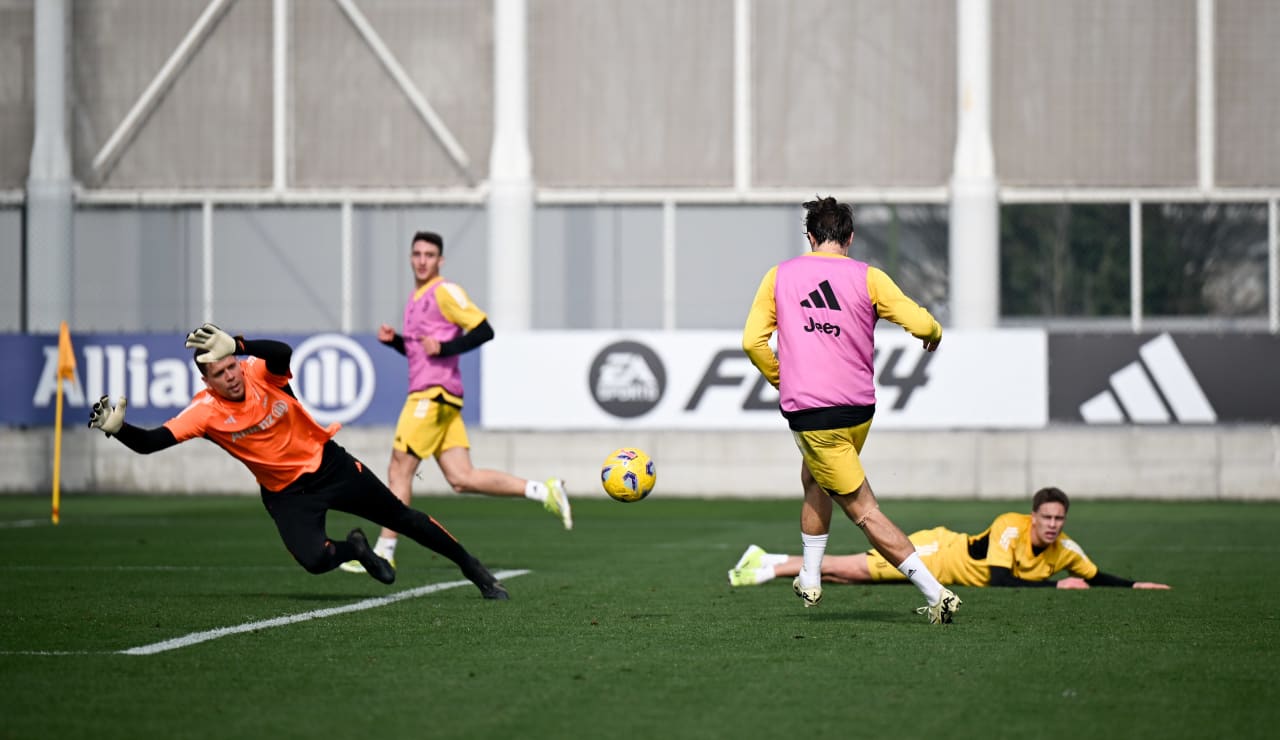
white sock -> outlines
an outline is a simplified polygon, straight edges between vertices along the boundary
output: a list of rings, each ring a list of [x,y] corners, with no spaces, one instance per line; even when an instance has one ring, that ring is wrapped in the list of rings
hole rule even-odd
[[[776,578],[776,572],[773,565],[766,565],[757,569],[754,574],[754,583],[758,585],[772,580]]]
[[[934,576],[923,564],[918,554],[914,552],[896,567],[919,589],[926,598],[928,604],[932,605],[938,602],[941,594],[942,586]]]
[[[800,585],[806,589],[821,585],[821,565],[829,535],[810,535],[802,533],[803,555],[803,566],[799,575]]]
[[[397,537],[387,537],[379,536],[375,546],[375,552],[385,559],[389,559],[393,557],[395,552],[398,541]]]
[[[761,559],[762,565],[771,567],[783,564],[789,559],[789,556],[785,554],[766,553]]]
[[[544,503],[547,499],[549,493],[547,487],[542,482],[531,480],[526,481],[524,496],[537,502]]]

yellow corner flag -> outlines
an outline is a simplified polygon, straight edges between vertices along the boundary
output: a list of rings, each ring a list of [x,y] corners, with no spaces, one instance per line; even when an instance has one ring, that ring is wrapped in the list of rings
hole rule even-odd
[[[63,408],[63,380],[75,381],[76,361],[67,323],[62,321],[59,328],[56,397],[55,430],[51,520],[56,526],[60,520],[60,478]]]
[[[63,320],[60,325],[58,345],[58,357],[57,374],[59,379],[75,380],[76,361],[67,323]]]

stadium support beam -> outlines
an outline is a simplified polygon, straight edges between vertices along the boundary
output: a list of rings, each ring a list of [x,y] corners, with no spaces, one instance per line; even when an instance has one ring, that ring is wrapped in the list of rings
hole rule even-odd
[[[1273,199],[1268,202],[1268,249],[1269,257],[1268,261],[1269,309],[1269,328],[1272,333],[1280,333],[1280,201]]]
[[[272,17],[273,27],[272,56],[273,88],[272,127],[272,190],[276,193],[283,193],[288,188],[287,167],[287,127],[288,78],[289,0],[274,0]]]
[[[526,330],[531,327],[532,239],[534,191],[528,133],[527,0],[496,0],[494,4],[494,132],[490,160],[490,192],[488,205],[489,269],[488,304],[497,329]]]
[[[212,201],[206,199],[201,205],[201,263],[202,267],[201,302],[201,315],[195,323],[210,322],[215,321],[214,307],[214,234],[213,230],[214,210],[214,205]]]
[[[752,31],[752,0],[735,0],[734,9],[734,188],[740,194],[752,188],[752,148],[753,144],[751,43]]]
[[[662,203],[662,308],[662,330],[671,331],[676,330],[677,310],[676,300],[677,280],[676,261],[677,257],[676,204],[671,198]]]
[[[340,207],[341,221],[341,316],[340,329],[345,334],[353,333],[353,281],[352,277],[354,260],[354,232],[353,203],[348,200],[342,202]]]
[[[998,322],[999,295],[998,205],[990,120],[990,0],[957,0],[957,69],[958,126],[952,176],[949,226],[950,324],[956,328],[973,329],[993,328]]]
[[[1201,191],[1208,194],[1215,186],[1215,156],[1216,134],[1215,120],[1216,104],[1214,21],[1215,0],[1197,0],[1197,139],[1198,183]]]
[[[44,0],[35,4],[34,18],[35,74],[35,128],[27,184],[27,212],[24,248],[25,266],[23,331],[56,333],[62,320],[71,321],[71,272],[73,191],[66,120],[66,63],[68,26],[67,5],[64,0]]]
[[[1130,228],[1130,276],[1131,328],[1134,333],[1140,333],[1143,328],[1143,236],[1142,203],[1136,199],[1130,202],[1130,216],[1129,220]]]

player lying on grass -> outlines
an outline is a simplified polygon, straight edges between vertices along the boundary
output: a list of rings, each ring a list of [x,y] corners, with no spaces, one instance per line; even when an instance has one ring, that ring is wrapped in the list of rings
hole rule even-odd
[[[126,399],[122,396],[114,407],[106,395],[94,404],[88,425],[115,437],[136,453],[149,454],[197,437],[208,439],[244,464],[259,482],[262,500],[290,554],[311,574],[325,573],[352,559],[361,563],[372,577],[386,584],[394,582],[396,572],[389,562],[375,554],[361,529],[353,529],[343,541],[332,541],[325,532],[325,516],[330,509],[350,513],[402,533],[454,562],[486,599],[507,600],[508,592],[481,563],[430,516],[405,506],[371,471],[332,439],[340,425],[320,426],[300,404],[289,385],[291,346],[274,340],[244,340],[207,323],[187,335],[186,347],[196,349],[195,361],[206,385],[183,411],[157,428],[144,429],[125,423]],[[238,361],[236,354],[249,355]]]
[[[1104,586],[1143,589],[1169,589],[1164,583],[1137,582],[1101,572],[1078,544],[1063,532],[1070,500],[1061,489],[1050,487],[1035,492],[1030,515],[1011,512],[1000,515],[980,534],[970,535],[941,527],[915,532],[909,537],[925,566],[944,584],[983,587],[1055,587],[1059,589],[1087,589],[1094,586]],[[903,581],[904,576],[874,549],[862,553],[824,558],[821,573],[824,582],[843,584],[880,583]],[[728,575],[731,586],[749,586],[796,575],[804,562],[800,556],[771,554],[752,544]],[[1056,581],[1049,578],[1063,570],[1071,575]]]

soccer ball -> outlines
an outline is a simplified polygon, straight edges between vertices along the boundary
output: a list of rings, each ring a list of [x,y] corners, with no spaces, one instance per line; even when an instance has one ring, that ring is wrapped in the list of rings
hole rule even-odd
[[[656,470],[652,459],[644,452],[635,448],[620,448],[609,454],[602,465],[601,480],[605,492],[614,499],[621,502],[634,502],[645,498],[652,490],[656,482]]]

